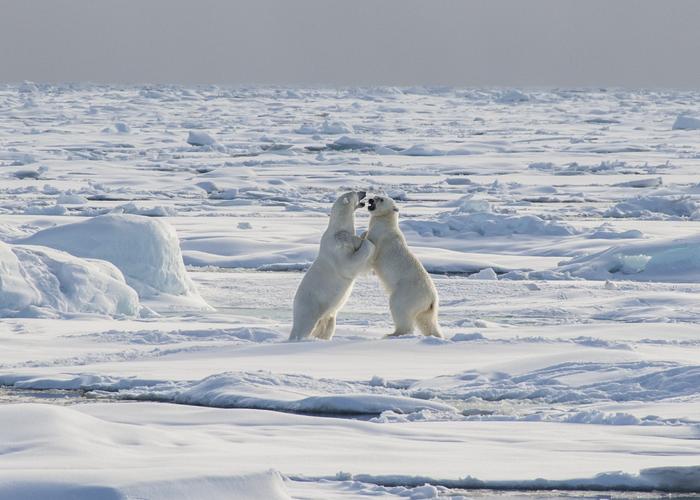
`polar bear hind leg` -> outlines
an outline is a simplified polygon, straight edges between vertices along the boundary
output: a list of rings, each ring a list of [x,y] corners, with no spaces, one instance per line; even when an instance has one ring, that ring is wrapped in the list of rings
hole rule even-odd
[[[418,328],[423,335],[443,338],[443,335],[439,327],[437,320],[437,308],[433,302],[428,310],[420,312],[416,317],[416,321]]]
[[[316,327],[312,334],[315,337],[324,340],[330,340],[335,332],[336,322],[336,318],[335,314],[327,316],[323,318],[318,322]]]
[[[390,310],[395,328],[393,333],[388,336],[397,336],[406,335],[412,333],[415,327],[416,311],[408,304],[406,304],[406,297],[401,296],[401,294],[393,293],[390,298]]]

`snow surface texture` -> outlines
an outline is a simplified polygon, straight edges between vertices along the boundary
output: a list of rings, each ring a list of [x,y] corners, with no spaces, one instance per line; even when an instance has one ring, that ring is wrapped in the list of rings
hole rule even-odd
[[[36,85],[0,86],[0,244],[0,444],[0,497],[17,498],[422,498],[472,496],[459,488],[532,488],[697,491],[700,487],[697,429],[700,422],[700,284],[700,187],[697,176],[700,140],[689,104],[700,98],[695,92],[407,88],[306,89],[149,86]],[[315,254],[336,194],[353,189],[384,193],[398,200],[401,226],[412,249],[431,273],[441,297],[440,322],[447,339],[383,339],[392,327],[386,294],[372,275],[359,278],[331,342],[287,343],[294,291]],[[356,227],[366,229],[367,212],[359,211]]]

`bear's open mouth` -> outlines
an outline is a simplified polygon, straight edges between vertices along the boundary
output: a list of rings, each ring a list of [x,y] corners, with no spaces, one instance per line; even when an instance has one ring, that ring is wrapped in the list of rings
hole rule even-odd
[[[375,204],[375,200],[372,198],[371,198],[367,201],[368,209],[369,211],[373,211],[376,207]]]

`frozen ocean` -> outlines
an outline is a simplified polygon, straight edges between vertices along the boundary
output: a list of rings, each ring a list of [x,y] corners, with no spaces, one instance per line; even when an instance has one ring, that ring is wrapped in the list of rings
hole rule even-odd
[[[647,498],[700,491],[700,119],[698,92],[601,89],[307,88],[197,86],[0,85],[0,498],[207,498],[326,499],[373,498],[461,498],[518,495],[522,498],[595,495]],[[333,200],[350,189],[392,196],[400,208],[400,228],[438,287],[443,339],[416,335],[386,339],[393,329],[386,293],[372,273],[359,277],[331,341],[289,342],[294,292],[316,255]],[[357,211],[357,231],[366,230],[368,211]]]

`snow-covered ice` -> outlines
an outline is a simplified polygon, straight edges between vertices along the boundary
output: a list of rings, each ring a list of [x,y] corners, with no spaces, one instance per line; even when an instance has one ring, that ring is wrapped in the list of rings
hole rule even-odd
[[[700,152],[695,92],[556,89],[320,88],[51,85],[25,83],[0,86],[0,384],[10,404],[0,404],[0,498],[425,498],[470,496],[464,489],[586,489],[691,492],[700,491],[700,363],[700,184],[696,173]],[[398,200],[401,226],[412,249],[432,274],[441,297],[440,320],[446,338],[384,338],[392,329],[387,297],[374,276],[361,276],[339,318],[333,341],[288,343],[292,299],[303,272],[314,259],[331,205],[338,193],[352,189],[386,194]],[[74,395],[61,405],[39,404],[41,394]],[[357,212],[357,228],[366,229],[367,213]]]
[[[27,317],[79,313],[90,313],[114,316],[134,316],[139,314],[140,306],[137,293],[127,285],[121,272],[108,262],[101,260],[84,260],[67,253],[46,248],[34,246],[14,245],[0,242],[0,313],[1,317],[23,316]]]

